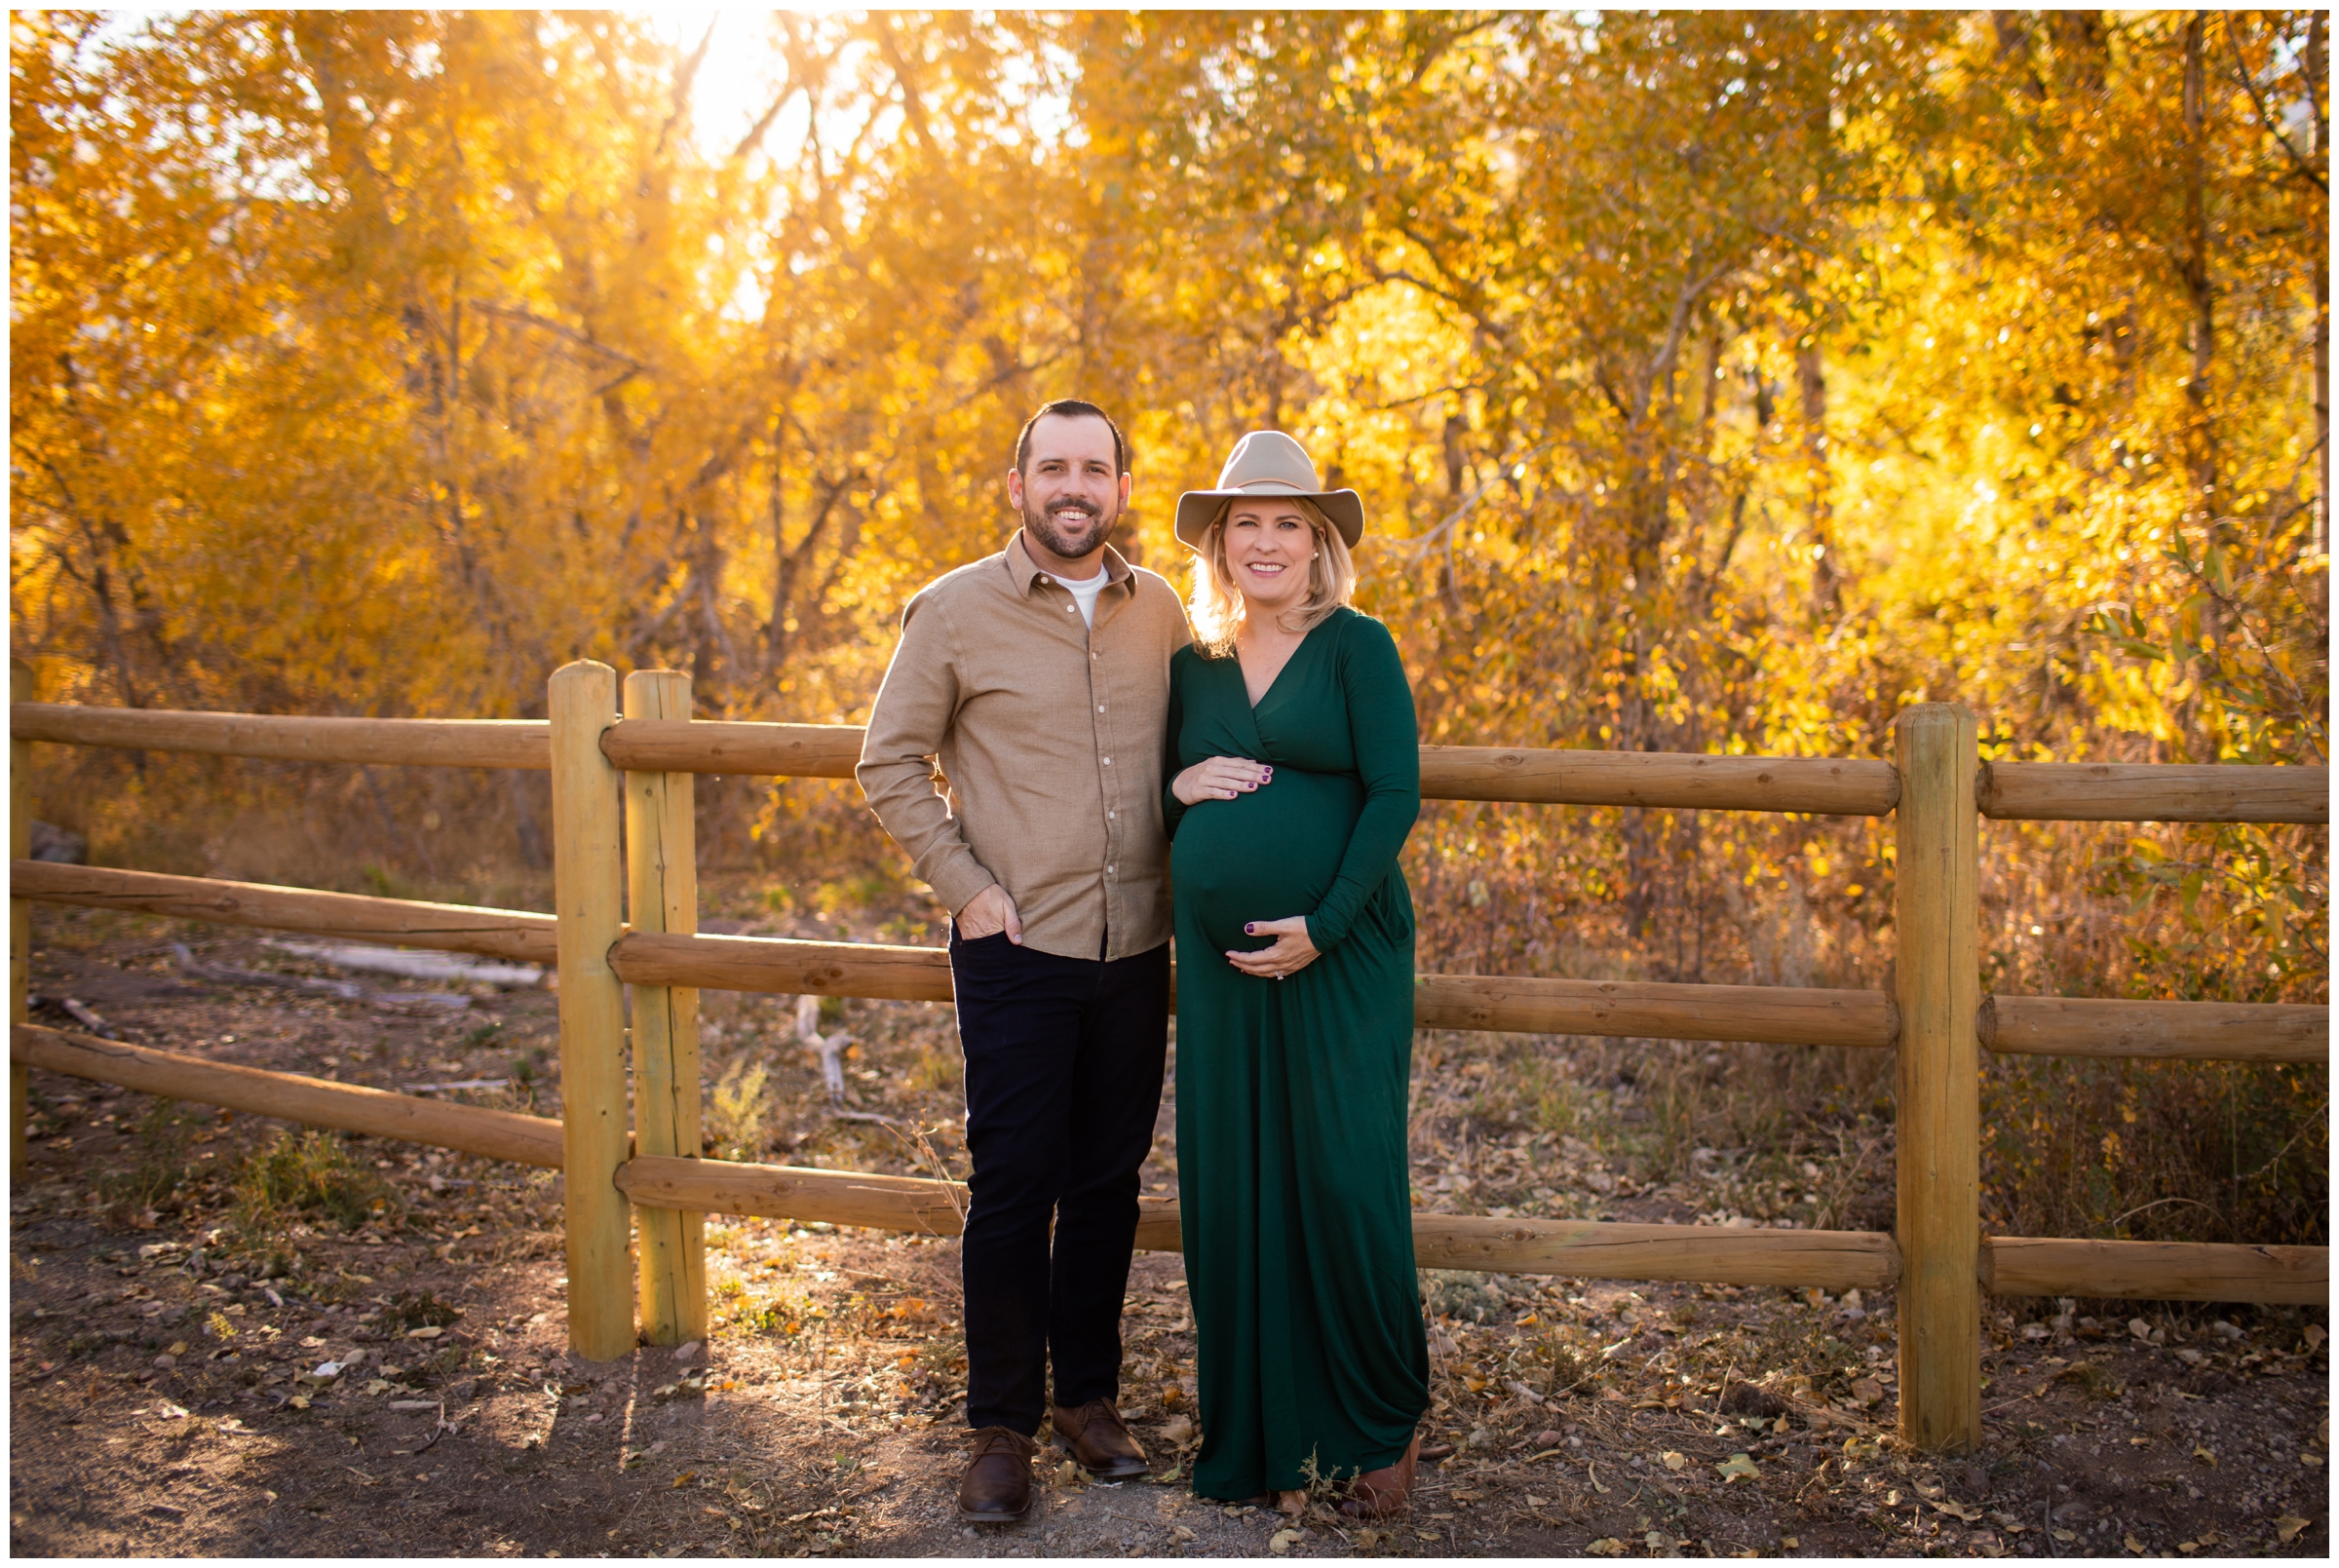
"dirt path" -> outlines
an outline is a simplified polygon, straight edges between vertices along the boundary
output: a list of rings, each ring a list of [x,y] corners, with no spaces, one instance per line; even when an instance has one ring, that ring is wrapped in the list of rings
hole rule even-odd
[[[1105,1487],[1045,1463],[1042,1506],[1021,1525],[970,1533],[951,1518],[963,1380],[953,1242],[769,1223],[709,1221],[715,1332],[688,1360],[661,1349],[596,1367],[564,1357],[556,1178],[359,1138],[352,1166],[383,1183],[383,1207],[351,1230],[313,1216],[255,1239],[237,1217],[237,1175],[278,1128],[37,1075],[35,1164],[11,1207],[11,1550],[23,1555],[856,1554],[972,1555],[2327,1554],[2328,1362],[2322,1312],[2150,1311],[2130,1323],[2019,1302],[1988,1325],[1985,1450],[1951,1464],[1899,1453],[1892,1443],[1892,1303],[1801,1293],[1431,1274],[1436,1442],[1453,1445],[1403,1522],[1363,1530],[1318,1508],[1302,1522],[1195,1501],[1182,1482],[1192,1433],[1192,1352],[1178,1258],[1141,1254],[1129,1295],[1124,1400],[1162,1474]],[[555,1107],[552,997],[519,992],[412,1013],[182,979],[166,944],[195,935],[213,963],[264,968],[283,954],[213,931],[42,910],[34,990],[75,996],[134,1040],[378,1085],[521,1077],[504,1099]],[[1425,1201],[1472,1208],[1713,1219],[1756,1201],[1743,1171],[1643,1189],[1586,1141],[1441,1120],[1483,1073],[1455,1052],[1424,1050],[1417,1158]],[[880,1128],[836,1120],[768,1002],[710,1008],[711,1055],[768,1063],[762,1107],[783,1160],[915,1169],[914,1153]],[[855,1099],[939,1128],[954,1095],[940,1009],[856,1005]]]

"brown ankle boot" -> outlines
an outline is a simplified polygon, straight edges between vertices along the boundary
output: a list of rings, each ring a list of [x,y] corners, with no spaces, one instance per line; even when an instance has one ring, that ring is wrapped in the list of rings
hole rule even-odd
[[[1149,1464],[1112,1402],[1099,1397],[1076,1408],[1053,1407],[1054,1444],[1068,1453],[1093,1475],[1109,1480],[1148,1473]]]
[[[961,1481],[958,1497],[959,1519],[969,1523],[1011,1522],[1021,1518],[1029,1509],[1032,1494],[1031,1458],[1038,1448],[1034,1440],[1004,1427],[987,1427],[973,1434],[973,1454]]]
[[[1340,1512],[1351,1517],[1384,1517],[1406,1511],[1415,1481],[1422,1439],[1417,1432],[1403,1456],[1396,1464],[1367,1472],[1350,1484],[1347,1496],[1340,1506]]]

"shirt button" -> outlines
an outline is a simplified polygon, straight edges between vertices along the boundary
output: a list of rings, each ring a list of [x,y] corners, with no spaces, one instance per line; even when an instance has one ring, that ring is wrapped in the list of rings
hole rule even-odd
[[[1108,810],[1108,819],[1117,817],[1117,811]]]
[[[1105,711],[1104,706],[1100,705],[1096,708],[1097,713],[1101,713]]]
[[[1102,759],[1102,765],[1111,766],[1111,760],[1108,756]]]

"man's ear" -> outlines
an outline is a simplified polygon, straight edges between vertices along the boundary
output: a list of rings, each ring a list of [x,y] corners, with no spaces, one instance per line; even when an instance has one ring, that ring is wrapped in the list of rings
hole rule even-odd
[[[1011,506],[1019,512],[1023,504],[1023,491],[1022,477],[1018,469],[1011,466],[1007,476],[1007,494]]]
[[[1124,470],[1119,478],[1119,507],[1125,510],[1131,499],[1132,489],[1133,474]]]

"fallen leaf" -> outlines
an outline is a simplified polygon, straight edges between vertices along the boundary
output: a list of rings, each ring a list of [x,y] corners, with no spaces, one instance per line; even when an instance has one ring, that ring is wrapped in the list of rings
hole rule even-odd
[[[1269,1544],[1270,1550],[1278,1555],[1287,1553],[1290,1548],[1304,1539],[1302,1532],[1287,1528],[1276,1532],[1270,1539]]]
[[[2076,1533],[2067,1529],[2056,1528],[2050,1531],[2052,1538],[2059,1543],[2069,1544],[2077,1540]]]
[[[1187,1416],[1177,1415],[1163,1425],[1162,1434],[1171,1443],[1184,1446],[1193,1440],[1196,1431],[1194,1422]]]
[[[2146,1549],[2143,1544],[2132,1534],[2127,1534],[2123,1540],[2123,1544],[2127,1549],[2132,1553],[2142,1555]]]
[[[1180,1525],[1172,1526],[1172,1532],[1175,1538],[1182,1542],[1189,1542],[1197,1538],[1193,1529]]]
[[[2303,1331],[2309,1355],[2318,1351],[2328,1335],[2320,1325],[2308,1324]]]
[[[2127,1325],[2131,1337],[2140,1340],[2149,1340],[2152,1330],[2150,1324],[2140,1318],[2130,1319]]]
[[[299,1342],[301,1348],[308,1349],[324,1348],[327,1342],[324,1337],[314,1335],[310,1335],[302,1338]]]
[[[2307,1528],[2311,1521],[2299,1516],[2285,1514],[2279,1517],[2274,1521],[2280,1540],[2285,1544],[2291,1541],[2303,1530]]]
[[[2197,1446],[2193,1451],[2193,1456],[2204,1461],[2212,1468],[2216,1468],[2218,1464],[2217,1456],[2205,1446]]]
[[[440,1407],[438,1401],[429,1399],[404,1399],[392,1401],[387,1407],[393,1411],[421,1411],[434,1410]]]
[[[1781,1538],[1781,1546],[1788,1550],[1799,1549],[1799,1538],[1790,1536]]]
[[[389,1392],[393,1386],[386,1378],[375,1378],[367,1381],[364,1392],[368,1395],[379,1395]]]
[[[1590,1483],[1595,1492],[1603,1495],[1610,1493],[1612,1489],[1608,1486],[1598,1481],[1596,1474],[1596,1465],[1588,1462],[1587,1471]]]
[[[1591,1543],[1587,1549],[1590,1554],[1606,1557],[1621,1556],[1627,1549],[1625,1543],[1615,1537],[1596,1539]]]
[[[1983,1518],[1982,1510],[1944,1500],[1933,1504],[1939,1511],[1969,1522],[1975,1522]]]
[[[1759,1477],[1759,1468],[1747,1453],[1740,1452],[1732,1455],[1729,1460],[1715,1467],[1718,1472],[1728,1485],[1742,1479],[1752,1480]]]
[[[1662,1461],[1668,1470],[1678,1472],[1688,1468],[1690,1461],[1682,1454],[1677,1451],[1666,1451],[1661,1455]]]
[[[1873,1377],[1863,1377],[1851,1383],[1851,1393],[1864,1406],[1873,1406],[1883,1399],[1885,1391],[1880,1381]]]
[[[695,1480],[695,1471],[685,1471],[674,1476],[671,1483],[672,1488],[680,1488]]]
[[[1534,1509],[1540,1509],[1546,1506],[1547,1500],[1532,1494],[1528,1494],[1523,1498],[1527,1507]]]
[[[408,1339],[426,1340],[440,1338],[445,1330],[440,1325],[425,1325],[407,1330],[404,1337]]]
[[[2150,1438],[2142,1436],[2138,1436],[2128,1439],[2130,1446],[2142,1448],[2150,1446]]]

